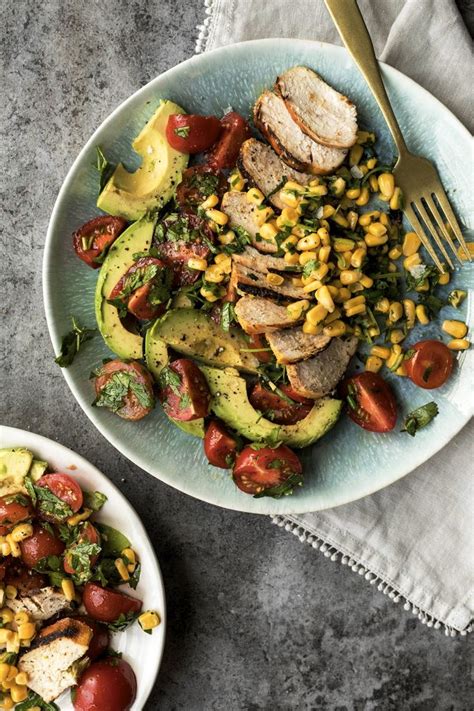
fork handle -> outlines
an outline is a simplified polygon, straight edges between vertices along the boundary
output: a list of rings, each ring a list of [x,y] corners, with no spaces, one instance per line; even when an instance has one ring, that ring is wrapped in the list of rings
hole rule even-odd
[[[383,82],[371,39],[356,0],[325,0],[326,5],[337,29],[345,45],[367,82],[384,116],[400,155],[407,152],[406,144],[388,98]]]

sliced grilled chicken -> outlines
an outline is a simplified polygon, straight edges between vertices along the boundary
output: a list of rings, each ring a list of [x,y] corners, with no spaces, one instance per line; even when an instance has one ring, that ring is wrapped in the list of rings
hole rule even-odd
[[[261,272],[266,273],[270,272],[277,273],[284,275],[286,274],[295,276],[299,276],[301,272],[292,267],[281,257],[276,257],[266,254],[262,254],[252,247],[247,246],[242,253],[236,253],[232,255],[234,261],[244,266],[256,269]]]
[[[304,318],[296,319],[289,314],[285,306],[279,305],[268,299],[249,296],[244,296],[235,304],[235,314],[240,324],[244,331],[250,334],[254,334],[269,333],[278,329],[287,328],[301,322]]]
[[[77,683],[78,671],[74,671],[74,664],[80,660],[87,652],[92,635],[92,629],[79,620],[71,618],[64,618],[42,630],[32,644],[32,648],[20,657],[18,667],[21,672],[26,672],[28,676],[28,686],[48,703],[54,700],[66,689]]]
[[[294,286],[289,277],[283,277],[282,283],[278,285],[271,284],[267,279],[268,273],[258,271],[256,268],[251,268],[239,263],[234,260],[230,282],[232,289],[236,288],[239,293],[272,298],[278,301],[287,302],[291,300],[296,300],[303,299],[307,296],[302,287]]]
[[[347,97],[341,94],[331,87],[315,72],[307,67],[297,66],[288,70],[278,77],[275,86],[276,91],[281,95],[291,115],[301,128],[304,133],[319,143],[329,147],[338,148],[350,148],[356,141],[358,128],[356,107]]]
[[[267,334],[267,340],[275,356],[278,363],[285,364],[290,364],[310,358],[322,350],[327,346],[331,339],[323,334],[317,335],[305,334],[300,325],[292,328],[276,331]]]
[[[358,341],[357,337],[350,337],[349,339],[333,338],[328,347],[312,358],[287,366],[287,374],[291,385],[299,394],[312,398],[320,398],[332,392],[344,374],[351,358],[355,353]]]
[[[304,133],[289,112],[284,100],[278,95],[270,91],[264,91],[257,101],[254,107],[254,117],[255,125],[267,139],[282,160],[297,171],[307,171],[313,174],[325,174],[333,172],[343,161],[347,153],[347,149],[329,148],[320,144]]]
[[[258,237],[260,227],[258,206],[252,204],[247,201],[245,193],[233,191],[224,194],[221,203],[221,209],[229,218],[229,223],[230,227],[239,227],[243,229],[248,233],[253,245],[260,251],[266,253],[273,253],[277,251],[277,246],[273,241],[271,242]]]
[[[27,611],[35,621],[43,621],[48,619],[61,612],[70,612],[72,608],[71,604],[62,593],[57,591],[54,587],[50,586],[39,589],[26,596],[21,596],[12,600],[8,599],[6,602],[7,606],[15,613],[22,611]]]
[[[270,146],[251,137],[242,145],[238,163],[241,173],[248,179],[249,183],[259,188],[262,192],[277,209],[282,210],[285,206],[280,199],[278,187],[283,185],[287,181],[294,181],[305,186],[315,176],[311,174],[297,171],[285,164]]]

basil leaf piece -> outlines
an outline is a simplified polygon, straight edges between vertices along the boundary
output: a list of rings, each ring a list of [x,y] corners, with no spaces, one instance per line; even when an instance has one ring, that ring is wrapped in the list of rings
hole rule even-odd
[[[131,547],[131,543],[126,536],[116,529],[104,523],[96,523],[95,525],[101,536],[103,555],[107,557],[119,557],[124,549]]]
[[[116,165],[108,161],[99,145],[96,147],[97,155],[96,168],[99,173],[99,193],[101,192],[112,175],[116,169]]]
[[[262,492],[255,494],[253,498],[271,497],[276,498],[280,498],[283,496],[291,495],[296,486],[302,486],[303,482],[303,476],[296,473],[294,473],[289,476],[287,480],[281,484],[263,490]]]
[[[74,317],[71,317],[72,323],[72,330],[70,331],[63,337],[61,347],[60,354],[55,358],[55,362],[61,367],[69,367],[74,360],[82,345],[91,339],[96,331],[96,329],[89,329],[80,326]]]
[[[439,413],[439,408],[435,402],[430,402],[410,412],[404,422],[404,426],[401,431],[406,432],[413,437],[418,430],[427,426]]]
[[[131,611],[125,615],[124,613],[121,613],[118,618],[114,622],[107,625],[108,629],[113,632],[122,631],[131,625],[138,617],[140,613]]]

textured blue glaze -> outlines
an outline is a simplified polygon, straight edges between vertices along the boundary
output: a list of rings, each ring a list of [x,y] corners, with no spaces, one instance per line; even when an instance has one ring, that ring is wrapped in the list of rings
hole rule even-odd
[[[107,412],[90,407],[93,395],[88,379],[91,368],[110,354],[98,336],[90,343],[68,370],[63,371],[71,390],[91,420],[112,444],[138,465],[156,477],[190,495],[224,507],[257,513],[295,513],[332,507],[362,497],[399,479],[438,451],[468,420],[473,408],[468,396],[472,381],[473,352],[462,353],[455,376],[433,396],[396,377],[396,389],[405,412],[434,398],[442,410],[440,416],[414,439],[398,432],[385,435],[367,434],[344,418],[325,439],[303,453],[307,481],[301,491],[278,502],[271,499],[255,500],[237,491],[228,473],[209,467],[203,455],[201,442],[181,432],[171,424],[159,409],[140,423],[128,423]],[[69,236],[75,228],[98,213],[95,204],[99,179],[94,168],[96,145],[101,145],[107,155],[130,166],[136,165],[129,145],[156,107],[160,98],[171,98],[192,112],[221,113],[230,106],[248,116],[252,103],[265,86],[270,86],[278,72],[297,63],[314,67],[327,80],[357,103],[360,125],[376,130],[383,159],[392,160],[392,142],[371,94],[346,53],[342,48],[320,43],[290,40],[264,40],[227,47],[189,60],[158,77],[127,100],[100,127],[81,152],[68,175],[59,196],[50,223],[44,261],[44,289],[47,318],[54,347],[58,349],[62,335],[69,329],[71,313],[88,325],[94,324],[94,292],[97,275],[74,257]],[[451,199],[469,234],[474,227],[470,180],[470,135],[434,97],[393,69],[385,65],[384,75],[394,108],[410,148],[436,162]],[[466,286],[474,271],[470,266],[454,276],[451,286]],[[472,326],[473,294],[461,312]],[[433,324],[423,331],[423,337],[439,334],[439,325]],[[415,330],[409,342],[417,341],[421,333]],[[459,313],[447,307],[445,318]]]

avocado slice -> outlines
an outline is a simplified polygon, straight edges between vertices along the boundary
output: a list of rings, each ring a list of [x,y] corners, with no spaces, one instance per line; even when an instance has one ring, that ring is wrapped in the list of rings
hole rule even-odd
[[[260,441],[268,439],[275,441],[281,441],[288,445],[298,448],[302,448],[310,445],[323,436],[330,428],[334,426],[341,412],[342,401],[330,398],[323,398],[317,401],[308,415],[304,419],[293,425],[278,425],[263,418],[259,412],[253,408],[248,399],[245,380],[231,369],[221,370],[214,368],[203,366],[201,368],[207,380],[212,395],[211,406],[212,411],[230,427],[251,441]]]
[[[121,321],[116,307],[108,303],[107,299],[116,284],[134,262],[133,255],[138,252],[148,251],[153,237],[154,221],[145,217],[131,225],[113,244],[101,268],[96,288],[95,301],[96,320],[101,334],[107,346],[120,357],[126,359],[142,359],[143,343],[143,337],[139,334],[128,330]]]
[[[169,362],[167,347],[166,343],[157,335],[157,329],[159,322],[158,320],[147,332],[145,340],[145,358],[148,369],[152,374],[157,382],[161,371]],[[176,426],[186,433],[203,439],[205,431],[203,418],[186,422],[169,418]]]
[[[192,357],[208,365],[220,367],[232,367],[247,373],[257,373],[259,362],[253,353],[241,350],[248,348],[248,344],[241,330],[231,328],[229,332],[225,331],[203,312],[188,308],[179,308],[171,310],[157,322],[153,329],[154,334],[179,353]]]
[[[30,469],[28,474],[34,482],[38,481],[45,472],[48,466],[47,462],[40,460],[33,459]]]
[[[33,460],[33,453],[24,448],[5,448],[0,450],[0,496],[7,496],[24,491],[24,479],[30,470]]]
[[[133,221],[140,218],[150,211],[160,209],[170,200],[188,162],[189,156],[172,148],[166,138],[166,126],[170,115],[186,113],[181,107],[170,101],[164,100],[132,143],[133,150],[142,157],[142,164],[133,174],[126,170],[123,165],[119,164],[99,195],[97,205],[100,209],[112,215],[120,216]]]

